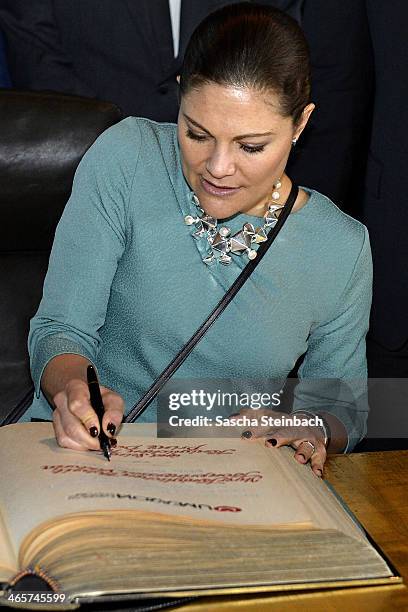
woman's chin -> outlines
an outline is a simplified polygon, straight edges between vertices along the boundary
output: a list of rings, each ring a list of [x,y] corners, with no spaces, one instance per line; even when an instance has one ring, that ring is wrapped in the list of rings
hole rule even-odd
[[[220,219],[228,218],[240,212],[240,207],[238,203],[234,203],[230,201],[226,198],[219,198],[209,197],[206,193],[200,198],[199,196],[200,205],[207,215]]]
[[[219,205],[209,205],[201,204],[201,206],[207,215],[211,216],[219,220],[227,219],[239,213],[239,211],[235,207]]]

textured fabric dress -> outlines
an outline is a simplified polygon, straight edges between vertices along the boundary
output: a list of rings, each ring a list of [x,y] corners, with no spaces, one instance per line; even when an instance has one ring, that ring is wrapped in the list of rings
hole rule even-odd
[[[229,266],[203,264],[208,246],[205,239],[192,239],[192,227],[185,224],[184,215],[197,213],[192,192],[182,172],[175,124],[159,124],[146,119],[128,118],[106,131],[83,157],[75,177],[72,194],[57,229],[41,303],[31,325],[29,345],[36,396],[24,418],[50,418],[51,410],[40,389],[41,374],[48,361],[57,354],[74,353],[87,357],[96,365],[101,383],[122,394],[128,411],[204,320],[249,260],[237,256]],[[285,379],[300,356],[306,354],[299,373],[301,378],[353,380],[364,386],[366,374],[365,343],[371,297],[371,256],[367,231],[363,225],[340,211],[329,199],[311,189],[304,207],[292,214],[252,276],[175,375],[181,379]],[[348,450],[365,434],[366,405],[334,406],[326,396],[321,403],[303,398],[302,408],[326,410],[340,417],[348,431]],[[247,221],[260,226],[263,219],[240,214],[225,222],[236,232]],[[149,422],[156,418],[153,404],[140,419]]]

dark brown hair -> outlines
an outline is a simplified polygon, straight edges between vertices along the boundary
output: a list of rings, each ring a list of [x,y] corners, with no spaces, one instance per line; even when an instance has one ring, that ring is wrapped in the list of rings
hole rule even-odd
[[[310,66],[308,46],[300,27],[294,19],[277,9],[247,2],[243,2],[223,7],[206,17],[196,29],[191,38],[186,51],[180,77],[180,91],[183,95],[205,83],[215,83],[221,85],[250,88],[266,93],[271,91],[278,95],[280,102],[280,113],[285,117],[292,117],[294,124],[299,122],[303,110],[310,101]]]

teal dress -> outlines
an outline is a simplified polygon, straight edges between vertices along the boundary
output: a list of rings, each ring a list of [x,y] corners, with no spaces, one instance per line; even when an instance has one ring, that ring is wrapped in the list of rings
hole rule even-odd
[[[23,419],[51,417],[51,409],[40,389],[41,376],[48,361],[58,354],[73,353],[85,356],[96,365],[102,383],[122,395],[128,411],[209,314],[248,261],[246,257],[235,257],[230,265],[206,265],[201,261],[207,254],[206,239],[192,239],[192,227],[185,224],[184,217],[197,211],[191,190],[182,173],[176,126],[130,117],[106,131],[87,152],[77,169],[71,196],[57,228],[41,303],[31,325],[29,340],[32,374],[36,389],[34,401]],[[285,379],[301,355],[305,355],[299,374],[301,378],[353,380],[364,386],[366,375],[365,344],[371,297],[372,268],[367,228],[338,209],[329,199],[312,190],[306,190],[310,196],[303,208],[291,214],[273,245],[246,284],[177,372],[179,379]],[[367,406],[331,406],[326,397],[320,407],[340,417],[349,433],[348,451],[364,435]],[[227,222],[236,231],[247,221],[259,226],[261,219],[240,213]],[[156,419],[153,405],[142,415],[142,422]],[[314,410],[320,406],[304,399],[303,407]]]

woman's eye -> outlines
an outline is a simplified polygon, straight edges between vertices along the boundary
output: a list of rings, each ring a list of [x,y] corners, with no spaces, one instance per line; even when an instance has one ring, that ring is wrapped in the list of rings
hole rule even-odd
[[[195,141],[202,142],[206,141],[209,137],[205,134],[198,134],[194,132],[188,127],[185,133],[187,137]],[[263,151],[265,147],[265,145],[252,146],[243,144],[240,144],[240,149],[247,153],[252,154],[259,153]]]
[[[197,141],[203,141],[207,139],[206,135],[203,135],[197,134],[190,129],[188,128],[186,131],[186,136],[191,139]]]
[[[265,145],[251,146],[243,144],[240,144],[240,148],[245,152],[250,154],[259,153],[263,151],[265,147]]]

